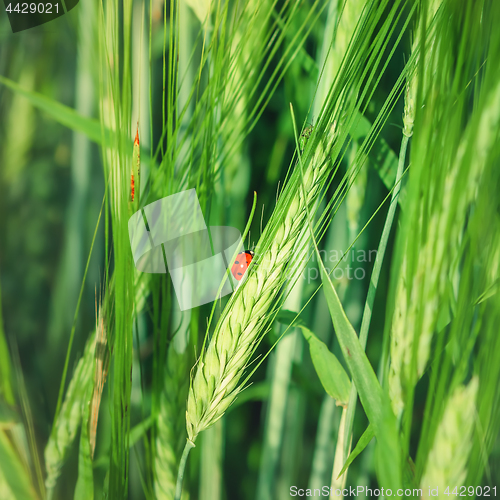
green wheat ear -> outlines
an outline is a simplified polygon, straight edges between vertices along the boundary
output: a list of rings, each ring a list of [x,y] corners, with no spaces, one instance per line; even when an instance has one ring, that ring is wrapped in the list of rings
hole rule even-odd
[[[179,410],[183,408],[188,391],[189,380],[187,376],[189,367],[187,352],[178,352],[172,342],[168,351],[165,372],[165,385],[160,397],[160,409],[157,422],[156,451],[154,473],[154,487],[157,500],[169,500],[174,497],[178,462],[182,452],[186,437],[183,414]],[[187,495],[186,490],[183,494],[184,499]]]
[[[53,497],[54,490],[70,446],[73,442],[81,422],[82,414],[82,405],[86,404],[85,400],[87,389],[92,380],[96,342],[95,331],[87,341],[83,355],[78,362],[74,373],[67,390],[65,398],[52,433],[46,446],[44,454],[47,473],[45,484],[48,500]]]
[[[265,330],[268,319],[267,313],[278,297],[278,293],[284,280],[284,271],[293,254],[298,237],[305,225],[307,210],[311,210],[330,171],[329,163],[326,152],[331,150],[334,139],[334,132],[329,132],[324,144],[319,143],[315,151],[314,156],[303,176],[303,189],[290,190],[290,196],[281,199],[272,216],[269,224],[276,229],[271,245],[265,243],[269,236],[264,232],[256,248],[255,264],[250,268],[248,277],[238,292],[233,295],[217,324],[209,345],[199,358],[189,392],[186,416],[188,438],[193,443],[200,432],[211,426],[220,418],[242,389],[240,380]],[[301,179],[297,174],[295,180]],[[262,254],[259,250],[266,249]]]
[[[421,486],[423,490],[423,498],[428,498],[429,485],[433,489],[437,487],[441,495],[448,486],[460,488],[464,483],[467,475],[467,465],[472,445],[472,436],[476,411],[476,400],[479,384],[478,376],[474,376],[466,387],[462,385],[457,387],[448,401],[441,421],[437,429],[433,445],[429,454],[425,470],[421,482]]]

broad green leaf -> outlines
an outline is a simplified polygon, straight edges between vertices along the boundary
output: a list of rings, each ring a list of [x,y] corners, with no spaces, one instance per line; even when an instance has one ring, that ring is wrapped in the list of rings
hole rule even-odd
[[[45,112],[56,121],[76,132],[80,132],[87,136],[90,140],[101,146],[112,145],[116,145],[116,137],[110,129],[105,128],[103,134],[99,121],[82,115],[71,108],[65,105],[36,92],[23,89],[15,82],[7,78],[0,75],[0,83],[28,99],[33,106]],[[141,161],[143,165],[149,166],[151,163],[151,158],[148,151],[141,147]],[[132,141],[127,137],[122,137],[122,144],[129,144],[132,148]]]
[[[15,82],[0,75],[0,82],[12,90],[25,97],[30,101],[32,105],[45,112],[58,122],[75,131],[83,133],[91,140],[99,144],[102,142],[101,125],[97,120],[83,116],[71,108],[65,105],[36,92],[26,90],[21,87]],[[110,133],[107,129],[105,138],[108,142]]]
[[[354,460],[366,447],[370,442],[374,436],[374,432],[372,424],[369,424],[363,434],[358,441],[353,451],[351,452],[342,469],[338,475],[337,480],[344,473]]]
[[[309,344],[311,358],[317,374],[325,391],[333,398],[337,400],[337,404],[346,407],[349,399],[350,387],[350,381],[348,376],[343,367],[334,354],[330,352],[327,346],[320,340],[308,329],[302,327],[302,331]]]
[[[349,399],[351,384],[349,378],[342,365],[337,358],[319,338],[308,328],[307,328],[302,320],[298,318],[295,312],[284,310],[279,313],[277,318],[281,323],[290,324],[301,329],[303,334],[309,345],[311,358],[313,362],[314,367],[322,385],[328,395],[337,400],[337,405],[346,406]]]
[[[379,481],[380,485],[395,490],[402,486],[401,470],[401,453],[396,418],[391,408],[389,398],[380,385],[376,375],[360,343],[355,331],[347,317],[333,285],[327,273],[319,253],[316,247],[324,290],[337,338],[350,371],[359,393],[361,403],[370,422],[373,426],[378,445],[377,450],[377,461]]]
[[[15,82],[7,78],[0,75],[0,83],[28,99],[33,106],[46,113],[59,123],[69,128],[74,131],[82,133],[98,145],[107,145],[112,144],[113,134],[110,129],[105,128],[104,135],[101,130],[101,125],[98,120],[84,116],[73,109],[65,105],[47,97],[42,94],[24,89]],[[141,146],[141,160],[144,164],[149,165],[150,161],[149,151],[145,151]],[[123,141],[132,147],[132,141],[127,138]]]

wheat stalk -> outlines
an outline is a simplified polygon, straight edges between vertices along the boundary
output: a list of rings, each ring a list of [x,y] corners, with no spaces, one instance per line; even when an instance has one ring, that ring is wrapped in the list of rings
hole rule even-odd
[[[411,284],[407,275],[407,254],[405,250],[396,291],[395,308],[391,330],[391,343],[390,347],[391,361],[389,376],[389,392],[394,412],[399,418],[404,408],[404,403],[406,386],[412,375],[411,370],[414,341],[418,336],[414,326],[418,324],[417,318],[421,315],[419,299],[409,300],[409,291],[415,285],[413,293],[420,291],[419,285],[425,281],[424,272],[433,267],[435,250],[431,243],[425,244],[419,254],[419,274],[415,276]],[[435,306],[435,301],[431,304],[427,303],[425,307],[424,322],[421,329],[417,347],[417,378],[422,375],[429,357],[430,343],[432,339],[434,315],[429,313]],[[407,82],[404,102],[403,125],[403,135],[409,138],[413,135],[416,107],[416,99],[418,87],[418,72],[413,70]],[[439,42],[435,29],[426,38],[427,55],[432,61],[430,72],[436,72],[435,53]],[[418,18],[412,50],[414,54],[416,67],[421,56],[419,52],[421,41],[421,28],[422,18]],[[443,0],[432,0],[427,6],[427,19],[432,20],[436,15]],[[429,93],[429,80],[423,83],[424,94]],[[428,290],[426,296],[437,300],[437,294]],[[418,224],[424,224],[421,216]]]
[[[439,306],[446,293],[445,285],[449,276],[454,269],[452,263],[458,261],[458,251],[464,225],[470,205],[477,196],[478,185],[485,167],[487,154],[495,143],[496,132],[500,119],[500,83],[490,93],[487,100],[489,104],[481,114],[476,128],[473,121],[464,134],[455,159],[449,167],[442,189],[441,204],[429,217],[424,217],[425,207],[419,207],[416,231],[425,228],[426,232],[418,254],[415,275],[411,275],[406,257],[403,260],[396,294],[395,309],[391,335],[391,365],[389,373],[389,391],[394,411],[399,417],[404,408],[407,389],[412,380],[416,382],[422,375],[429,359],[432,339],[438,318]],[[462,166],[469,146],[475,161],[466,171]],[[450,240],[456,243],[455,247],[443,246],[441,235],[448,231]],[[453,195],[460,186],[465,186],[457,202],[453,203]],[[412,360],[414,352],[416,365],[413,369]]]
[[[231,299],[217,324],[207,349],[202,353],[196,367],[196,373],[192,380],[189,392],[186,415],[187,433],[192,446],[199,433],[211,426],[220,418],[241,390],[240,380],[259,342],[268,319],[267,314],[283,283],[285,269],[292,256],[299,235],[304,227],[307,211],[315,203],[329,171],[326,152],[330,150],[335,133],[331,132],[327,136],[326,144],[319,143],[309,167],[304,171],[303,188],[290,194],[287,211],[282,212],[283,205],[277,207],[269,224],[278,216],[282,217],[269,249],[263,255],[259,255],[259,248],[263,247],[268,236],[265,231],[256,250],[256,262],[249,271],[248,277],[239,290]]]

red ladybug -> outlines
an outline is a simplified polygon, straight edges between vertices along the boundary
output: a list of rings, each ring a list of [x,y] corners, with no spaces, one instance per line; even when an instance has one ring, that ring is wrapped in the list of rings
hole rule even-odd
[[[254,256],[254,252],[249,250],[244,251],[239,253],[231,269],[233,275],[236,280],[240,281],[244,275]]]

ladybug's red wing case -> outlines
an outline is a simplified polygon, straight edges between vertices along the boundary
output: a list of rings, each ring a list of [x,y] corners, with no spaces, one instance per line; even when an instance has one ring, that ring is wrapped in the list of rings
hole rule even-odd
[[[239,281],[242,279],[252,260],[254,255],[254,252],[248,250],[239,253],[231,269],[231,271],[235,279]]]

